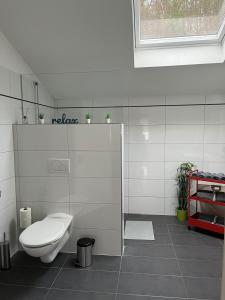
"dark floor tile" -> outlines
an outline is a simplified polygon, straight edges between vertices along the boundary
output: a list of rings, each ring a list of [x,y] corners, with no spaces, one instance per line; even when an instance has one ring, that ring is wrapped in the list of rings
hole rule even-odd
[[[13,256],[12,261],[13,265],[15,266],[19,266],[34,267],[32,266],[41,267],[61,267],[64,263],[66,260],[69,254],[59,253],[53,262],[48,264],[41,262],[40,258],[38,258],[30,256],[23,251],[19,251]]]
[[[137,256],[144,256],[159,257],[170,258],[174,258],[175,256],[172,246],[168,245],[142,245],[138,246],[126,246],[125,248],[124,255]]]
[[[128,256],[124,256],[122,260],[121,271],[123,272],[144,273],[152,274],[171,275],[181,275],[180,273],[178,264],[176,259],[151,258],[141,257]]]
[[[178,297],[185,297],[185,290],[182,278],[181,277],[173,276],[146,275],[146,274],[125,273],[121,273],[119,281],[119,288],[118,292],[121,294],[149,295],[154,296]]]
[[[93,256],[93,262],[91,266],[86,269],[91,270],[96,270],[115,271],[119,271],[121,259],[121,257],[117,256],[111,256],[95,255],[97,256]],[[75,268],[76,255],[74,254],[70,254],[64,266],[64,268]]]
[[[166,235],[161,235],[155,234],[155,240],[125,240],[124,243],[125,245],[130,246],[136,246],[146,244],[151,244],[166,245],[171,244],[171,240],[168,234]]]
[[[189,232],[188,227],[187,229],[187,225],[176,225],[168,224],[168,227],[170,234],[174,235],[175,234],[184,234]]]
[[[153,224],[153,226],[154,234],[159,235],[169,235],[169,233],[168,226],[165,224],[160,224],[162,225],[157,224]]]
[[[3,300],[44,300],[44,298],[48,290],[43,288],[36,288],[25,286],[27,287],[21,286],[16,286],[6,285],[0,284],[0,299]]]
[[[67,269],[63,269],[60,274],[57,278],[54,284],[54,288],[66,289],[70,289],[83,291],[87,291],[106,292],[113,293],[116,291],[116,287],[118,278],[118,272],[95,271]]]
[[[222,260],[223,256],[223,252],[222,247],[218,247],[200,246],[186,246],[188,245],[183,246],[179,246],[175,245],[174,247],[176,252],[177,257],[180,259],[190,259],[209,260]]]
[[[149,296],[133,295],[128,295],[118,294],[116,300],[184,300],[184,297],[183,299],[179,298],[172,298],[156,297]],[[186,298],[185,300],[187,300]]]
[[[189,234],[185,233],[187,234],[172,235],[171,237],[173,244],[178,245],[182,245],[199,246],[203,246],[222,247],[221,242],[219,239],[208,236],[208,237],[197,233],[193,234]]]
[[[28,285],[38,287],[46,287],[46,288],[50,287],[59,271],[59,269],[57,268],[42,268],[32,267],[34,268],[26,267],[13,267],[11,270],[7,271],[0,271],[0,283],[11,284],[15,284]]]
[[[187,223],[187,222],[182,223],[178,221],[176,216],[164,216],[166,224],[175,225],[185,226]]]
[[[201,299],[205,299],[218,300],[220,299],[221,289],[221,280],[218,278],[199,278],[185,277],[184,279],[189,299],[190,298]]]
[[[221,277],[222,275],[222,261],[213,261],[208,260],[204,261],[196,260],[179,260],[179,264],[183,275],[185,276],[200,277]]]
[[[51,289],[46,299],[47,300],[90,300],[115,300],[116,295],[114,294],[107,294],[91,292],[70,291],[67,290],[67,291]]]

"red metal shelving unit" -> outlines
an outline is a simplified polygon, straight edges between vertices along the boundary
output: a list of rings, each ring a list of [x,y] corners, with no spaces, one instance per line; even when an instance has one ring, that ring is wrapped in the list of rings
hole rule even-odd
[[[199,191],[198,186],[199,188],[199,181],[202,182],[206,182],[214,184],[224,184],[225,186],[225,180],[218,180],[193,176],[193,174],[190,174],[188,178],[188,227],[190,230],[192,226],[222,234],[224,234],[224,226],[219,224],[215,224],[205,220],[199,219],[198,204],[198,202],[206,203],[212,205],[217,206],[221,206],[225,207],[225,202],[215,201],[208,199],[209,198],[200,197],[196,194],[191,195],[191,190],[192,182],[196,182],[196,191]],[[191,215],[191,202],[195,200],[195,213]]]

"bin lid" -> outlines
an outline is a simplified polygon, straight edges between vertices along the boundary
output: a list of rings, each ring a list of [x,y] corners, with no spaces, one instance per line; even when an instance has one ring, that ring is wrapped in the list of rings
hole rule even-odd
[[[91,238],[82,238],[77,241],[77,245],[80,247],[84,247],[93,246],[95,242],[95,240]]]

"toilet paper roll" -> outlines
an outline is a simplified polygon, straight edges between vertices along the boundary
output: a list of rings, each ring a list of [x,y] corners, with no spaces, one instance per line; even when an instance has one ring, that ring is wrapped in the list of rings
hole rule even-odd
[[[24,207],[26,208],[21,208],[20,211],[20,228],[24,229],[31,225],[31,208],[29,207]]]

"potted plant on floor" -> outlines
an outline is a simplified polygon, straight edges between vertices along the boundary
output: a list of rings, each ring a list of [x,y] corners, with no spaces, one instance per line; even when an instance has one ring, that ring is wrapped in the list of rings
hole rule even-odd
[[[177,172],[177,181],[178,201],[178,206],[176,212],[178,221],[183,222],[185,222],[187,220],[188,214],[187,206],[188,200],[188,174],[193,170],[194,164],[190,162],[186,162],[188,163],[183,163],[178,167]]]
[[[86,115],[86,123],[89,124],[91,123],[91,115],[92,114],[88,113]]]

